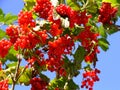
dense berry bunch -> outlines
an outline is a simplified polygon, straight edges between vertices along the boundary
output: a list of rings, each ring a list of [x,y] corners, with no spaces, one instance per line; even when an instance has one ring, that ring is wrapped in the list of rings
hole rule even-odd
[[[35,77],[30,80],[31,87],[32,85],[31,90],[47,90],[47,87],[48,83],[44,81],[40,78]]]
[[[75,24],[81,25],[79,24],[81,24],[85,25],[88,21],[89,18],[91,18],[91,15],[87,15],[86,12],[87,11],[79,12],[78,12],[74,10],[70,7],[64,4],[60,4],[60,5],[56,7],[56,9],[57,13],[61,15],[63,17],[68,17],[70,22],[70,27],[73,28]]]
[[[104,24],[111,24],[113,22],[111,21],[113,17],[114,18],[118,10],[117,9],[117,8],[111,6],[111,3],[103,2],[101,7],[99,11],[100,15],[99,16],[98,21],[103,23]]]
[[[15,44],[14,45],[15,49],[18,50],[18,48],[25,49],[30,49],[34,48],[37,44],[45,44],[47,39],[47,37],[46,30],[42,30],[44,31],[38,31],[33,33],[31,32],[32,33],[29,32],[28,34],[24,35],[20,35]]]
[[[88,62],[92,62],[95,57],[96,53],[99,53],[97,42],[98,42],[97,37],[100,35],[98,34],[97,34],[91,31],[90,29],[91,27],[90,26],[86,26],[85,28],[86,29],[79,33],[81,34],[78,35],[78,39],[82,40],[81,41],[82,46],[85,48],[88,54],[86,56],[85,61]]]
[[[62,29],[61,27],[60,29],[58,25],[54,23],[54,24],[51,25],[50,33],[52,36],[56,36],[61,35],[63,30]]]
[[[72,38],[70,36],[66,35],[66,36],[58,38],[58,39],[53,42],[49,41],[48,46],[49,44],[49,49],[48,54],[49,58],[48,63],[49,70],[50,68],[50,67],[56,70],[57,69],[62,65],[63,62],[62,59],[63,61],[62,57],[63,59],[62,55],[65,54],[70,54],[71,50],[72,50],[72,46],[74,45]]]
[[[28,25],[32,27],[36,26],[35,25],[35,22],[33,21],[32,12],[30,11],[21,11],[18,16],[18,22],[20,26],[24,26],[27,27]]]
[[[10,41],[3,39],[1,40],[0,41],[0,57],[4,58],[8,53],[8,51],[12,45],[12,43]]]
[[[5,80],[0,81],[0,90],[8,90],[8,80],[7,79]]]
[[[14,44],[16,41],[19,35],[18,27],[13,25],[10,26],[6,28],[6,33],[10,38],[10,42],[12,42]]]
[[[99,75],[100,71],[101,70],[95,69],[95,70],[87,71],[83,73],[83,79],[81,87],[82,88],[86,87],[87,88],[90,90],[93,90],[94,81],[95,82],[99,81],[98,73]]]
[[[49,12],[52,8],[53,7],[50,1],[51,0],[37,0],[37,2],[34,8],[34,11],[39,14],[40,17],[46,19],[48,18],[49,14]]]

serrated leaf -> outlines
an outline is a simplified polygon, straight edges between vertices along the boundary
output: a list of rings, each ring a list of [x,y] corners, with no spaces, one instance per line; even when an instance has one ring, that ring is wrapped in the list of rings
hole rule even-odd
[[[11,24],[15,21],[17,20],[17,15],[13,15],[9,13],[5,15],[4,19],[4,23],[7,25]]]
[[[99,33],[102,37],[107,38],[107,35],[105,30],[102,24],[98,29]]]
[[[108,45],[109,47],[109,43],[105,38],[102,38],[98,39],[98,45],[105,51],[107,51],[109,49]]]
[[[78,1],[72,0],[66,0],[68,6],[69,6],[74,10],[79,11],[80,9],[80,7],[78,3],[76,2]]]

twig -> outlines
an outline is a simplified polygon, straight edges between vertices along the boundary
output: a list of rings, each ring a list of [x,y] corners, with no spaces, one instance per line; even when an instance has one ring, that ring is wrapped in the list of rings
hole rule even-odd
[[[13,81],[12,88],[11,90],[14,90],[15,89],[15,85],[17,81],[17,77],[20,66],[21,59],[19,57],[18,60],[17,67],[16,68],[14,77],[12,81]]]

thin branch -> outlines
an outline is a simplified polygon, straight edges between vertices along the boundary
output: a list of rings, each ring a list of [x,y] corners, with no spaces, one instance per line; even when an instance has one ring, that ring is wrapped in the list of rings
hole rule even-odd
[[[13,80],[12,89],[10,90],[14,90],[15,89],[15,85],[17,81],[17,76],[19,71],[21,60],[22,59],[18,58],[18,62],[16,67],[15,74]]]

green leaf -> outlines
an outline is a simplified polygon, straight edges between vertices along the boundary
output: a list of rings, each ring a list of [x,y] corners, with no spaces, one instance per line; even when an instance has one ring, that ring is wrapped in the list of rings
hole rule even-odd
[[[7,76],[4,71],[5,70],[0,70],[0,81],[6,78]]]
[[[82,31],[84,30],[84,27],[76,25],[75,24],[75,28],[72,29],[72,34],[76,36]]]
[[[74,62],[77,64],[75,65],[80,64],[81,64],[85,56],[86,51],[85,51],[84,47],[80,46],[79,46],[76,51],[74,55]]]
[[[110,35],[115,33],[119,31],[117,26],[115,25],[107,25],[103,27],[107,28],[106,29],[106,32]]]
[[[76,83],[71,79],[72,80],[68,81],[68,89],[65,90],[80,90],[78,85],[76,85]]]
[[[17,56],[18,51],[16,51],[12,46],[11,49],[9,51],[8,55],[6,57],[7,60],[13,61],[17,61],[18,60],[16,54]]]
[[[68,80],[66,78],[62,77],[58,79],[54,78],[56,79],[51,80],[50,84],[48,88],[48,90],[53,90],[57,87],[61,90],[65,90],[63,89],[65,84],[65,82]]]
[[[87,12],[88,12],[94,15],[95,14],[98,12],[98,6],[95,0],[89,0],[87,7]]]
[[[116,6],[119,2],[119,0],[102,0],[102,2],[108,2],[112,4],[112,6]]]
[[[32,69],[26,69],[25,71],[21,76],[18,81],[19,84],[29,85],[30,81],[30,80],[32,77]]]
[[[35,4],[35,1],[37,0],[24,0],[25,4],[24,6],[24,10],[27,10],[28,11],[32,9]]]
[[[11,24],[15,21],[17,20],[17,15],[13,15],[9,13],[5,15],[4,19],[4,23],[7,25]]]
[[[80,9],[80,7],[78,3],[76,2],[78,1],[72,0],[66,0],[68,6],[69,6],[74,10],[79,11]]]
[[[45,75],[41,73],[39,74],[43,81],[45,81],[49,83],[50,79]]]
[[[10,67],[12,67],[17,65],[17,62],[12,62],[8,64],[7,65],[8,69]]]
[[[99,40],[98,38],[98,45],[105,51],[106,51],[110,48],[108,46],[110,45],[108,41],[104,38],[100,38]]]
[[[0,30],[0,40],[4,38],[8,38],[8,36],[7,36],[5,31],[1,29]]]
[[[3,22],[4,18],[4,14],[1,8],[0,9],[0,22]]]
[[[102,24],[98,29],[99,33],[102,37],[107,38],[107,34]]]

